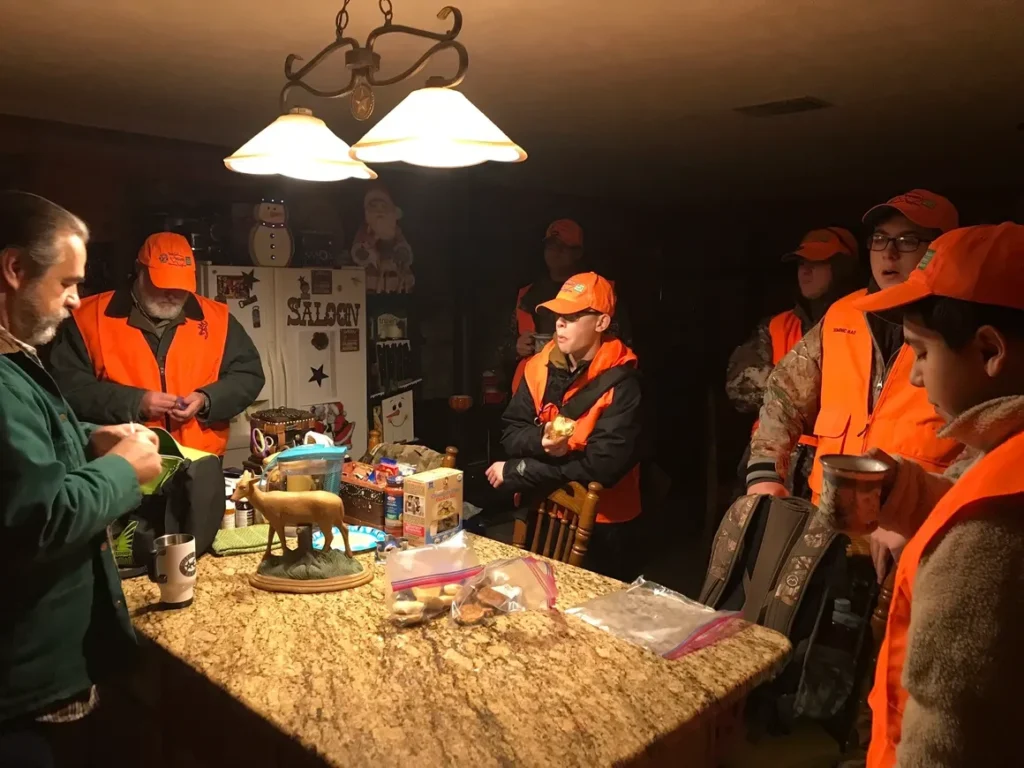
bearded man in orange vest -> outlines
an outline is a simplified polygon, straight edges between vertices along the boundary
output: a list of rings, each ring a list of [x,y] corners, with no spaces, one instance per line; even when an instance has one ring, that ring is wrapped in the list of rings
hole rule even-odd
[[[510,374],[511,391],[515,392],[521,382],[527,359],[537,352],[555,333],[555,316],[542,305],[554,298],[565,281],[574,274],[579,272],[584,260],[583,231],[578,223],[569,219],[559,219],[548,225],[544,240],[544,259],[547,273],[519,290],[510,322],[509,338],[501,350],[504,366]],[[623,339],[625,320],[620,301],[619,310],[610,331]]]
[[[630,578],[636,553],[634,520],[640,515],[638,440],[641,431],[640,412],[641,390],[635,354],[620,340],[606,336],[615,312],[615,294],[610,282],[593,272],[570,276],[554,299],[542,305],[556,317],[554,339],[527,361],[521,386],[505,410],[502,443],[509,460],[492,464],[485,473],[493,487],[540,497],[573,480],[585,486],[594,481],[603,485],[596,520],[587,555],[587,568],[620,578]],[[550,436],[544,427],[562,412],[571,413],[576,425],[570,436]]]
[[[872,451],[890,467],[877,520],[832,519],[835,528],[858,533],[880,524],[909,538],[898,563],[888,623],[869,700],[873,717],[867,768],[902,766],[1020,766],[1021,692],[1024,688],[1024,611],[1020,610],[1024,586],[1024,225],[1006,224],[959,229],[936,240],[908,281],[857,301],[855,308],[902,322],[904,336],[915,356],[909,376],[945,424],[938,435],[967,447],[943,475],[931,474],[925,465]]]
[[[767,379],[776,365],[821,318],[835,300],[853,291],[860,283],[857,241],[850,231],[836,226],[809,231],[796,250],[783,256],[783,261],[797,261],[797,279],[799,295],[793,309],[782,312],[759,324],[752,337],[735,349],[729,359],[726,378],[726,393],[738,411],[756,414],[762,405]],[[792,495],[810,497],[807,480],[813,464],[816,442],[812,435],[801,436],[790,463],[792,469],[787,488]],[[745,452],[741,465],[741,477],[745,479],[749,452]]]
[[[932,471],[943,471],[962,449],[957,440],[936,435],[942,424],[923,391],[910,385],[909,376],[914,354],[903,342],[902,327],[866,314],[855,305],[863,297],[904,282],[918,265],[932,240],[958,226],[958,212],[948,199],[919,188],[893,198],[865,213],[864,222],[872,230],[869,239],[872,279],[869,287],[834,302],[818,325],[811,329],[778,364],[768,380],[758,426],[752,438],[747,478],[748,494],[788,495],[783,481],[788,477],[790,456],[801,435],[809,432],[818,440],[817,455],[808,481],[815,504],[821,490],[820,456],[831,454],[859,455],[875,447],[916,461]],[[881,528],[872,534],[871,548],[880,581],[884,577],[890,552],[897,556],[903,539]]]
[[[196,264],[189,242],[179,234],[164,232],[149,236],[138,253],[136,277],[131,287],[87,297],[64,324],[50,354],[50,368],[78,417],[101,425],[137,421],[166,428],[182,445],[223,456],[226,447],[229,420],[254,402],[265,382],[260,356],[245,330],[229,313],[227,305],[196,295]]]

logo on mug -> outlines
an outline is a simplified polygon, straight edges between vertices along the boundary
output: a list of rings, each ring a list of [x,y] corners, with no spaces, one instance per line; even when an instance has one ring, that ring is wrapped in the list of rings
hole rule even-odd
[[[192,552],[182,559],[179,565],[179,569],[182,574],[187,577],[193,577],[196,573],[196,556],[194,552]]]

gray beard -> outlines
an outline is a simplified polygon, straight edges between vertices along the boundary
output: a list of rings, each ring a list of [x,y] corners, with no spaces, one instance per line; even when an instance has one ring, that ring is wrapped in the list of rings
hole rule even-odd
[[[39,314],[38,309],[33,300],[26,297],[13,307],[11,322],[13,327],[9,329],[14,336],[30,346],[37,347],[45,344],[53,339],[60,324],[71,315],[65,307],[55,316],[47,316]]]

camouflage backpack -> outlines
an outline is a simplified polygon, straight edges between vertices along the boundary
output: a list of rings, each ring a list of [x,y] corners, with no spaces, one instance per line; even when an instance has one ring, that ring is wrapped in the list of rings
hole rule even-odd
[[[826,717],[841,705],[831,682],[828,690],[819,690],[819,676],[814,674],[814,641],[823,622],[831,622],[834,586],[844,578],[846,537],[824,526],[816,514],[816,508],[806,500],[791,497],[743,496],[735,501],[722,520],[714,541],[710,562],[699,601],[719,609],[740,611],[744,619],[788,635],[794,650],[782,673],[759,693],[760,705],[770,710],[769,719],[787,725],[797,716]],[[813,662],[808,675],[808,660]]]

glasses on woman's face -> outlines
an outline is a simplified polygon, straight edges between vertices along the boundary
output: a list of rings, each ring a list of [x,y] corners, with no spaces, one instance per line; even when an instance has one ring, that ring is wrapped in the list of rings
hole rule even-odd
[[[888,250],[890,243],[895,244],[896,250],[902,253],[911,253],[916,251],[923,245],[932,241],[913,234],[907,234],[894,237],[889,236],[882,232],[874,232],[869,239],[869,247],[871,251],[884,251]]]

